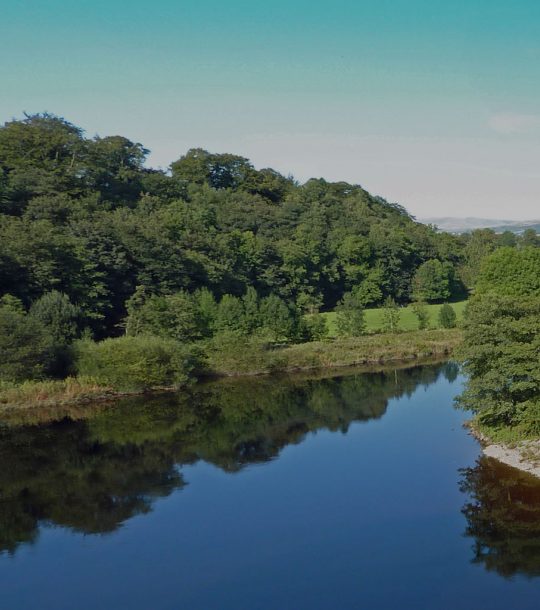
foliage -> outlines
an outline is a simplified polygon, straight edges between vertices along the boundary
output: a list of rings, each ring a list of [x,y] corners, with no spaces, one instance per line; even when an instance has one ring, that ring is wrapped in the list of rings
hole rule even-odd
[[[416,317],[418,321],[418,326],[419,330],[426,330],[429,326],[429,322],[430,318],[429,311],[425,303],[421,301],[417,301],[412,304],[413,313]],[[446,329],[448,327],[442,326]]]
[[[296,318],[294,334],[299,332],[297,308],[309,313],[331,310],[349,291],[365,306],[381,303],[388,295],[401,304],[410,300],[413,275],[426,261],[436,260],[454,275],[466,261],[463,256],[464,238],[437,233],[434,229],[415,222],[400,206],[373,196],[358,185],[314,179],[301,184],[268,168],[258,170],[243,156],[193,149],[171,164],[172,175],[143,167],[147,149],[121,136],[86,138],[80,128],[55,115],[39,114],[8,122],[0,130],[0,283],[2,294],[14,294],[28,308],[43,295],[57,290],[80,308],[80,328],[89,327],[96,339],[117,335],[122,326],[137,334],[137,317],[126,320],[128,308],[135,309],[137,286],[143,286],[147,294],[161,298],[182,293],[192,296],[203,289],[210,309],[226,295],[244,300],[244,308],[253,306],[246,301],[249,290],[256,291],[259,301],[273,294],[282,300]],[[201,314],[197,322],[197,335],[207,337],[213,333],[210,322],[221,317],[221,328],[233,328],[233,320],[226,318],[238,304],[226,299],[221,316]],[[160,306],[169,311],[171,303],[153,301],[156,308],[149,316],[154,327]],[[251,332],[255,318],[250,314],[244,318],[242,332]]]
[[[78,377],[68,377],[62,380],[27,380],[21,383],[11,383],[0,381],[0,405],[8,407],[27,408],[37,407],[41,409],[46,406],[72,405],[81,400],[96,399],[107,395],[111,389],[99,385],[92,378]],[[41,412],[45,414],[46,410]]]
[[[180,386],[186,383],[190,378],[198,364],[197,356],[193,349],[185,346],[174,340],[157,337],[140,335],[119,337],[96,342],[89,340],[81,340],[75,344],[77,374],[93,378],[97,384],[107,386],[119,390],[137,390],[158,387]]]
[[[454,328],[457,323],[457,316],[454,310],[450,304],[446,303],[440,307],[438,318],[439,324],[441,328]]]
[[[503,248],[491,255],[484,263],[477,284],[477,293],[468,306],[464,327],[464,342],[460,355],[469,378],[465,392],[460,398],[461,404],[477,413],[480,425],[494,429],[507,427],[518,428],[523,436],[538,436],[540,432],[540,287],[538,279],[540,272],[540,259],[537,249],[526,247],[518,250]]]
[[[508,248],[502,248],[498,250],[484,261],[477,285],[477,292],[482,293],[493,291],[498,294],[518,297],[523,296],[535,295],[540,297],[540,248],[527,247],[522,249]]]
[[[413,279],[413,294],[417,300],[429,302],[444,300],[449,298],[450,294],[450,278],[452,270],[451,265],[445,264],[436,259],[430,259],[418,267]]]
[[[53,338],[43,323],[37,318],[27,314],[22,307],[22,303],[9,294],[0,299],[0,351],[1,357],[0,380],[7,381],[22,381],[26,379],[39,379],[45,376],[53,360]]]
[[[307,341],[322,341],[328,338],[328,326],[326,317],[320,314],[313,314],[305,318]]]
[[[417,323],[404,306],[414,298],[437,303],[463,295],[463,285],[482,293],[492,284],[501,295],[524,296],[526,291],[540,291],[537,236],[529,231],[518,237],[481,230],[457,237],[416,222],[401,206],[374,196],[357,184],[311,179],[302,184],[269,168],[257,169],[243,156],[192,149],[171,164],[171,173],[145,168],[146,148],[122,136],[86,137],[81,129],[60,117],[45,113],[10,121],[0,128],[0,296],[9,294],[19,300],[20,313],[2,313],[16,319],[20,342],[33,335],[39,340],[8,353],[28,351],[28,367],[15,375],[39,376],[69,372],[69,345],[84,328],[97,340],[119,336],[123,328],[133,340],[150,334],[182,343],[207,342],[219,335],[234,335],[274,345],[325,338],[325,323],[335,307],[341,333],[353,336],[375,328],[370,321],[373,312],[361,313],[366,307],[387,303],[381,315],[383,329],[393,333]],[[54,343],[51,358],[47,341]],[[423,313],[418,325],[427,323]]]
[[[399,330],[400,314],[399,308],[397,304],[393,299],[389,297],[385,302],[383,309],[382,328],[383,332],[394,333]]]
[[[289,308],[285,302],[275,295],[271,294],[261,300],[260,307],[260,322],[261,326],[268,334],[271,340],[275,342],[286,342],[294,338],[297,327],[297,321],[296,312]]]
[[[500,240],[492,229],[479,229],[466,236],[466,241],[463,253],[465,259],[464,264],[460,270],[461,277],[465,285],[470,289],[474,288],[479,275],[481,266],[484,259],[496,250],[499,245],[498,241]]]
[[[431,357],[445,357],[452,352],[461,340],[461,332],[454,330],[441,330],[419,331],[394,335],[366,335],[359,337],[348,337],[332,341],[300,343],[282,347],[274,347],[259,337],[240,337],[233,333],[220,333],[211,340],[206,349],[207,357],[205,371],[211,375],[224,375],[228,376],[247,374],[257,375],[267,373],[308,369],[321,369],[397,361]]]
[[[207,370],[210,374],[235,375],[246,373],[257,374],[274,372],[286,368],[286,361],[278,350],[274,350],[266,339],[257,335],[249,336],[243,336],[233,331],[224,330],[216,334],[209,343],[207,347]]]
[[[163,337],[169,337],[181,342],[190,342],[200,337],[200,330],[197,321],[195,302],[190,295],[183,291],[170,295],[161,296],[155,295],[147,295],[143,287],[139,287],[127,304],[129,314],[126,323],[126,332],[128,336],[147,335],[153,335]]]
[[[539,364],[540,342],[540,299],[533,297],[516,297],[489,293],[476,295],[469,304],[464,326],[464,344],[459,354],[464,363],[464,368],[469,377],[467,389],[461,399],[463,405],[481,415],[481,421],[495,425],[513,425],[519,422],[525,411],[540,397],[540,368]]]
[[[355,337],[364,334],[366,330],[366,326],[363,303],[354,293],[345,293],[345,294],[336,308],[336,323],[338,335],[346,337]]]
[[[48,330],[57,346],[65,346],[70,344],[77,337],[78,331],[78,322],[80,315],[80,309],[72,303],[66,294],[54,290],[45,294],[34,302],[30,310],[30,315],[40,321]]]

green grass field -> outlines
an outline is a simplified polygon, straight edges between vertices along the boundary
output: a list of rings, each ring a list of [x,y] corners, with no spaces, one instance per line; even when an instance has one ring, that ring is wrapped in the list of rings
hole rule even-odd
[[[400,308],[400,330],[407,331],[418,330],[418,321],[410,305],[405,307]],[[368,332],[377,332],[382,328],[383,308],[376,309],[369,309],[365,310],[366,328]],[[438,315],[441,305],[426,305],[430,315],[430,328],[439,328],[438,319]],[[326,319],[330,337],[336,336],[336,316],[335,312],[321,313]],[[450,303],[456,313],[458,325],[462,319],[465,306],[468,301],[464,300],[456,303]]]

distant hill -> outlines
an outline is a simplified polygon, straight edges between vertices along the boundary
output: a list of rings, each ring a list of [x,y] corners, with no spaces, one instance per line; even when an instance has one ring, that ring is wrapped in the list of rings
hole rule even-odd
[[[498,233],[509,231],[519,234],[526,230],[531,228],[540,233],[540,220],[531,220],[519,221],[470,217],[463,218],[447,217],[429,217],[417,219],[423,223],[437,226],[442,231],[453,233],[464,233],[472,231],[476,229],[489,228]]]

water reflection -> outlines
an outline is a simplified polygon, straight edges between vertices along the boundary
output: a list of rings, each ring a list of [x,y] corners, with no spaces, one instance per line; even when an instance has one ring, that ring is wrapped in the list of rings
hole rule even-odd
[[[462,490],[469,495],[469,500],[462,510],[467,520],[466,535],[474,538],[474,562],[484,565],[486,569],[507,577],[520,573],[531,577],[540,575],[540,482],[537,478],[507,466],[491,458],[481,457],[475,467],[462,470]]]
[[[14,552],[20,544],[35,541],[41,525],[52,524],[87,534],[112,532],[130,517],[149,511],[155,499],[169,494],[185,484],[180,471],[182,465],[204,460],[228,472],[236,472],[246,464],[274,459],[285,445],[301,442],[307,432],[323,428],[345,433],[352,422],[382,417],[389,399],[412,393],[418,386],[431,384],[442,374],[450,377],[456,373],[451,365],[432,365],[388,372],[350,374],[337,378],[306,378],[227,380],[198,386],[188,393],[126,400],[111,408],[86,409],[87,419],[65,418],[48,424],[10,425],[0,429],[0,551]]]

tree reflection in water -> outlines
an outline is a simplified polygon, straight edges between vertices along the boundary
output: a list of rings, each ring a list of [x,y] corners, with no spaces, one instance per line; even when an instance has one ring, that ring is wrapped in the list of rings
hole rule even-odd
[[[41,525],[52,524],[88,534],[112,532],[130,517],[149,511],[154,500],[182,487],[184,483],[179,467],[202,459],[228,472],[238,471],[246,464],[271,460],[288,444],[301,442],[307,433],[320,429],[346,432],[351,422],[381,417],[385,412],[389,399],[412,393],[418,386],[431,384],[442,374],[450,378],[457,373],[449,364],[417,367],[387,372],[349,374],[336,378],[293,377],[278,379],[225,380],[195,386],[190,392],[124,400],[110,408],[88,408],[83,419],[79,410],[74,419],[64,413],[61,420],[50,423],[17,425],[12,421],[0,430],[0,551],[14,552],[20,544],[34,542]],[[37,422],[45,416],[35,413]]]
[[[470,499],[464,507],[463,512],[467,520],[466,535],[474,538],[474,562],[483,564],[489,571],[493,570],[505,577],[510,577],[516,574],[523,574],[531,577],[540,575],[540,481],[531,475],[505,465],[492,458],[481,457],[474,468],[462,469],[461,489],[468,494]]]

